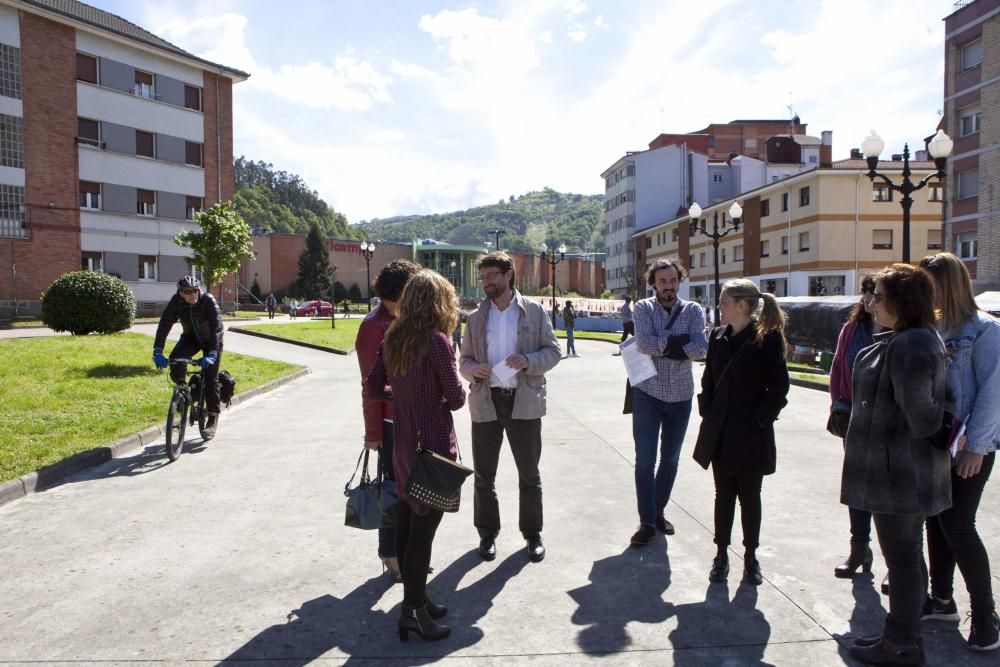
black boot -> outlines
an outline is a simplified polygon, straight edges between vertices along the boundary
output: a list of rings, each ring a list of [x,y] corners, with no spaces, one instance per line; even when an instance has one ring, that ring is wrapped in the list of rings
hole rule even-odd
[[[762,585],[763,578],[759,562],[756,558],[754,553],[748,552],[745,557],[744,564],[744,580],[752,585],[757,586]]]
[[[401,614],[398,624],[399,636],[401,641],[407,641],[410,632],[415,632],[426,640],[431,641],[443,639],[450,634],[450,627],[437,624],[430,616],[427,605],[417,608],[410,607],[404,603],[401,607]]]
[[[722,550],[715,558],[712,565],[709,576],[709,580],[713,582],[719,582],[726,581],[729,573],[729,567],[728,554]]]
[[[864,573],[870,573],[873,561],[873,554],[867,541],[861,542],[856,542],[852,541],[850,554],[847,560],[835,568],[835,577],[840,578],[851,578],[856,572],[860,566]]]
[[[883,637],[878,643],[870,645],[860,645],[856,644],[850,648],[850,655],[861,662],[876,665],[921,665],[924,661],[924,655],[923,648],[920,642],[909,645],[903,645],[887,639]]]
[[[425,597],[426,606],[429,614],[432,619],[439,619],[443,617],[447,614],[447,607],[443,605],[437,605],[427,597]]]

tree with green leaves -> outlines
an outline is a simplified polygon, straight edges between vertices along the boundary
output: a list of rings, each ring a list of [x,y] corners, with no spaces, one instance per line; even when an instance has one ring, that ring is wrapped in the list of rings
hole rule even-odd
[[[357,283],[353,283],[350,287],[348,292],[349,298],[352,302],[357,303],[362,302],[362,294],[360,288]]]
[[[263,297],[256,273],[250,290],[250,293],[256,302],[260,303],[263,301]]]
[[[330,265],[327,241],[318,224],[314,224],[310,229],[306,239],[306,247],[300,255],[298,264],[299,274],[294,289],[304,298],[311,299],[318,298],[331,287],[333,279],[333,270]]]
[[[239,214],[235,211],[231,202],[227,201],[215,205],[206,211],[195,214],[194,220],[202,231],[183,231],[176,236],[174,241],[179,247],[192,249],[191,264],[200,268],[206,284],[206,290],[221,282],[226,275],[236,271],[243,260],[253,258],[251,234],[250,228]]]

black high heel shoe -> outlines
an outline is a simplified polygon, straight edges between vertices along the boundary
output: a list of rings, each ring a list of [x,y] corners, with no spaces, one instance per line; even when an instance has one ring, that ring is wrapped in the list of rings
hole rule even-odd
[[[867,542],[852,542],[850,554],[847,560],[843,563],[835,568],[835,577],[840,578],[852,578],[859,566],[864,573],[870,573],[872,568],[873,560],[873,552]]]
[[[439,619],[445,616],[448,610],[446,606],[442,605],[438,605],[433,602],[429,598],[425,597],[425,601],[429,616],[433,619]]]
[[[401,607],[401,615],[398,623],[399,639],[403,642],[407,641],[410,632],[414,632],[427,641],[433,641],[443,639],[449,635],[451,628],[447,626],[437,624],[430,616],[427,605],[415,609],[404,604]]]

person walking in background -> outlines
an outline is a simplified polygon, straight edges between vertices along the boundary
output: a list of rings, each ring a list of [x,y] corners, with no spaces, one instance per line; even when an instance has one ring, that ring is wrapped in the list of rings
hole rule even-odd
[[[342,305],[342,310],[344,318],[348,318],[350,315],[350,305],[349,300],[345,299]],[[331,312],[331,318],[335,315]]]
[[[452,283],[436,272],[425,269],[411,276],[399,300],[398,316],[386,332],[384,341],[367,380],[367,397],[376,400],[391,400],[394,405],[394,437],[393,467],[398,484],[396,544],[404,591],[398,627],[400,639],[405,642],[412,631],[427,640],[439,640],[449,635],[451,629],[436,622],[447,613],[447,608],[436,604],[427,596],[426,586],[434,536],[444,514],[406,496],[404,481],[410,478],[419,448],[453,460],[457,458],[458,444],[451,413],[465,405],[466,394],[458,375],[449,337],[457,323],[458,300]]]
[[[573,307],[571,300],[566,300],[563,312],[564,326],[566,333],[566,357],[578,357],[575,348],[575,341],[574,337],[576,313]]]
[[[277,301],[273,293],[270,293],[267,298],[265,303],[268,314],[268,319],[274,319],[275,312],[277,305]]]
[[[655,376],[636,385],[632,392],[632,427],[635,450],[635,487],[640,525],[629,541],[634,547],[648,544],[655,536],[657,529],[669,536],[676,532],[664,514],[676,477],[680,452],[689,419],[694,391],[692,360],[703,358],[707,347],[701,308],[697,303],[680,299],[677,292],[687,273],[676,259],[662,259],[654,262],[647,272],[647,283],[655,289],[655,296],[638,301],[635,308],[635,344],[638,351],[651,356],[657,372]],[[655,466],[659,452],[659,467]]]
[[[381,304],[364,318],[359,327],[355,343],[361,378],[364,425],[364,441],[367,448],[378,452],[378,474],[392,481],[396,480],[393,468],[393,403],[368,398],[367,379],[373,367],[386,332],[398,316],[400,296],[408,280],[420,270],[419,266],[409,261],[400,259],[390,262],[381,269],[374,283],[374,289],[381,299]],[[378,529],[378,557],[394,579],[400,582],[401,576],[395,545],[396,529],[391,527]]]
[[[924,658],[919,625],[927,588],[923,569],[922,530],[925,517],[939,514],[951,506],[950,458],[947,448],[951,424],[945,424],[947,381],[945,347],[934,328],[933,285],[927,272],[906,264],[895,264],[877,274],[873,313],[875,324],[890,330],[874,334],[875,343],[860,352],[854,365],[853,404],[846,438],[840,501],[849,507],[871,511],[890,579],[889,595],[890,609],[880,636],[856,639],[849,653],[856,659],[871,664],[921,664]]]
[[[561,360],[561,350],[548,316],[541,306],[524,298],[513,288],[515,272],[510,256],[497,250],[480,258],[477,264],[480,283],[487,297],[469,316],[460,359],[460,374],[470,382],[469,408],[472,421],[472,441],[475,476],[474,523],[480,536],[479,553],[486,562],[496,559],[496,540],[501,527],[495,480],[503,438],[505,432],[518,471],[519,485],[519,528],[527,544],[528,558],[538,563],[546,556],[541,536],[543,524],[542,491],[539,468],[542,445],[541,418],[545,413],[545,374]]]
[[[464,317],[464,315],[460,307],[458,314],[458,323],[452,335],[453,351],[457,352],[461,349],[462,335],[462,324]]]
[[[957,562],[965,580],[971,607],[971,627],[967,645],[973,650],[988,651],[1000,648],[1000,623],[993,598],[989,557],[976,528],[976,517],[984,489],[993,468],[1000,437],[1000,323],[979,309],[974,299],[970,277],[964,263],[952,253],[940,253],[922,259],[919,265],[930,274],[934,283],[938,330],[943,337],[949,359],[948,382],[956,400],[956,417],[964,422],[965,430],[951,469],[951,508],[928,518],[926,523],[931,592],[924,603],[922,619],[959,621],[959,615],[953,596],[954,569]]]
[[[694,454],[695,460],[706,470],[711,464],[715,485],[714,523],[717,552],[708,577],[714,582],[727,580],[729,570],[728,553],[737,498],[740,502],[744,552],[744,580],[753,585],[761,585],[763,578],[756,551],[759,545],[762,514],[761,495],[763,477],[774,473],[776,466],[774,424],[787,401],[789,377],[785,361],[785,316],[773,294],[760,292],[752,281],[740,279],[726,282],[719,297],[720,325],[712,330],[702,380],[702,391],[698,398],[702,420]]]
[[[620,342],[624,342],[630,335],[635,335],[635,330],[633,312],[631,305],[632,300],[630,296],[625,296],[624,303],[619,309],[619,313],[622,319],[623,325],[623,330]],[[621,352],[619,351],[612,354],[615,356],[620,356]]]
[[[291,319],[296,319],[297,315],[298,303],[294,297],[289,300],[289,314]]]
[[[849,420],[852,402],[853,365],[860,351],[873,343],[874,323],[871,315],[875,288],[874,278],[869,275],[862,279],[861,298],[850,314],[839,335],[830,373],[829,389],[832,402],[831,418],[843,431],[840,437],[846,436],[846,426]],[[851,542],[850,555],[846,561],[835,568],[835,576],[839,578],[851,578],[860,566],[865,573],[871,571],[873,556],[870,546],[871,536],[871,512],[849,507]]]

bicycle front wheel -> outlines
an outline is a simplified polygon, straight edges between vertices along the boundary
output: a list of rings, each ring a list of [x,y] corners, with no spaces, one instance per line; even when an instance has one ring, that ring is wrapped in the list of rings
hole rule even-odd
[[[166,452],[170,461],[176,461],[182,452],[187,421],[188,403],[180,391],[174,393],[169,406],[165,431],[166,441]]]

